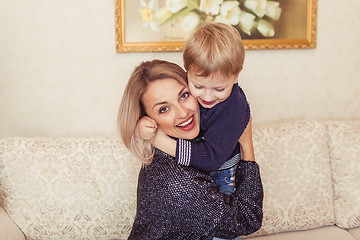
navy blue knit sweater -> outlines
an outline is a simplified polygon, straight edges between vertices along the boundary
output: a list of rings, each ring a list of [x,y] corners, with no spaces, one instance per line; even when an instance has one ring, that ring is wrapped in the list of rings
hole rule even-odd
[[[177,139],[176,156],[176,160],[180,165],[189,166],[205,171],[213,171],[217,170],[229,159],[240,151],[238,141],[249,121],[250,117],[250,109],[244,93],[238,84],[234,84],[230,96],[224,101],[219,103],[212,108],[208,109],[201,107],[201,124],[200,122],[201,132],[197,141],[192,141],[181,139]]]
[[[141,169],[138,181],[137,204],[137,212],[129,240],[209,240],[215,237],[228,239],[252,233],[261,228],[262,218],[262,212],[263,190],[258,166],[256,162],[250,162],[240,161],[236,173],[236,190],[230,197],[220,192],[214,181],[208,174],[196,169],[177,164],[173,157],[156,149],[152,164]]]

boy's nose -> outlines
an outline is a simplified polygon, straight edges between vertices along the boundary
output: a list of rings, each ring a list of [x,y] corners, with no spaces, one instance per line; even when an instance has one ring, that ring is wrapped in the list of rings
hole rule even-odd
[[[210,102],[214,100],[214,98],[211,92],[209,91],[204,91],[202,98],[204,100]]]

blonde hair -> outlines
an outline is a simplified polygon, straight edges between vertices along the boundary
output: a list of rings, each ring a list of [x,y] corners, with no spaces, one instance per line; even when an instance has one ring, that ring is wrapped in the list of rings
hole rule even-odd
[[[146,115],[142,102],[142,98],[150,83],[159,80],[168,78],[176,80],[183,85],[187,86],[187,76],[185,71],[181,67],[176,64],[160,60],[149,61],[143,62],[135,68],[129,80],[124,92],[118,113],[118,127],[122,139],[126,147],[131,151],[133,155],[140,159],[145,164],[150,164],[154,153],[154,149],[150,142],[140,139],[136,132],[136,124],[140,118]]]
[[[213,23],[208,23],[201,26],[189,37],[185,43],[183,51],[183,56],[184,66],[187,71],[194,71],[201,76],[207,77],[209,75],[218,72],[227,76],[239,73],[242,70],[245,54],[244,46],[239,32],[232,26],[222,23]]]

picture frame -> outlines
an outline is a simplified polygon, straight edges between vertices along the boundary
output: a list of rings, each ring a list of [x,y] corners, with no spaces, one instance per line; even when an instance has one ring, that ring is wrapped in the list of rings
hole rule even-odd
[[[200,24],[205,21],[217,21],[221,13],[222,5],[209,10],[204,8],[199,8],[199,6],[204,0],[115,0],[115,18],[116,50],[118,53],[131,52],[165,52],[182,51],[183,46],[186,39],[196,28],[189,29],[194,22]],[[232,1],[224,0],[222,4],[226,3],[228,5],[233,4],[235,10],[239,11],[236,6],[240,9],[240,15],[246,18],[241,19],[237,25],[233,25],[240,31],[246,50],[259,49],[295,49],[316,48],[317,14],[317,0],[244,0]],[[276,5],[269,9],[262,9],[258,6],[263,3]],[[265,28],[260,26],[262,22],[268,23]],[[185,24],[184,24],[189,16],[194,18]],[[174,8],[170,11],[165,7],[167,5]],[[256,8],[252,8],[254,4],[258,4]],[[250,16],[250,21],[245,20]],[[251,28],[245,28],[250,24]]]

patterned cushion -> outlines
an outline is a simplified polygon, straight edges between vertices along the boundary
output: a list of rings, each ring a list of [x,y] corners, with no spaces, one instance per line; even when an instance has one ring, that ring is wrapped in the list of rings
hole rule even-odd
[[[331,162],[333,170],[334,192],[334,204],[336,220],[337,225],[344,228],[360,227],[360,121],[355,122],[329,122],[328,126],[330,138]]]
[[[64,239],[126,239],[130,231],[134,218],[136,206],[136,187],[138,174],[141,164],[133,158],[118,138],[68,138],[60,139],[38,138],[6,138],[1,141],[0,150],[0,174],[3,188],[7,197],[5,201],[5,207],[11,217],[29,239],[59,239],[59,235]]]
[[[264,188],[264,196],[263,209],[264,215],[262,228],[252,236],[254,236],[287,231],[309,229],[334,224],[334,217],[332,197],[333,193],[327,141],[327,130],[324,124],[318,122],[306,121],[266,128],[254,128],[253,133],[253,138],[256,160],[259,164]]]
[[[3,189],[1,184],[1,180],[0,183],[0,208],[3,207],[4,197],[5,197],[4,194]],[[1,165],[0,168],[1,170]]]

